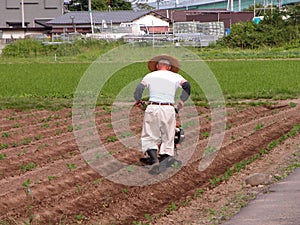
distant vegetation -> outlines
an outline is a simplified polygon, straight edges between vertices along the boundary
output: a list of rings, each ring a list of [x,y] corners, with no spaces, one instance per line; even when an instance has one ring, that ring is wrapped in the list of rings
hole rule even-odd
[[[238,47],[244,49],[255,49],[263,47],[269,47],[290,46],[290,48],[299,47],[300,45],[300,4],[293,6],[288,6],[280,10],[276,7],[272,9],[267,9],[263,19],[257,24],[251,21],[248,22],[238,23],[232,25],[230,34],[219,41],[218,44],[221,46],[226,46],[232,48]]]

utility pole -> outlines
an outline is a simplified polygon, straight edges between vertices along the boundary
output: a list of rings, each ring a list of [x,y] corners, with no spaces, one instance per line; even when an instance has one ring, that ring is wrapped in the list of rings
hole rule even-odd
[[[22,28],[25,28],[25,20],[24,5],[24,0],[21,0],[21,9],[22,13],[21,11],[22,15]]]
[[[91,4],[91,0],[89,0],[88,3],[88,10],[90,15],[90,19],[91,27],[92,34],[94,34],[93,20],[92,11]]]

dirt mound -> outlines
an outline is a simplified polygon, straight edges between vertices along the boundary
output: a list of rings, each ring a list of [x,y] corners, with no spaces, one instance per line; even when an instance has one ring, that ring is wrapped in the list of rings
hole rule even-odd
[[[221,148],[213,162],[206,170],[200,172],[198,168],[208,141],[208,135],[211,130],[211,123],[210,110],[202,107],[197,107],[198,115],[188,115],[191,120],[196,119],[200,121],[200,132],[196,132],[197,138],[196,148],[188,162],[173,175],[169,178],[151,185],[141,186],[128,186],[110,181],[96,172],[83,157],[77,146],[73,131],[71,109],[65,109],[57,112],[45,111],[25,111],[1,110],[0,165],[0,221],[5,221],[10,224],[21,222],[40,224],[71,224],[75,223],[88,224],[98,223],[105,224],[132,224],[132,222],[145,220],[145,215],[152,215],[175,210],[176,203],[183,202],[200,189],[205,189],[211,186],[210,180],[226,172],[227,168],[258,153],[271,143],[290,131],[294,125],[300,123],[299,108],[299,101],[292,100],[298,104],[293,105],[288,101],[283,101],[265,106],[242,104],[227,108],[225,137]],[[104,107],[96,110],[96,124],[99,137],[112,156],[124,162],[137,165],[141,154],[123,145],[121,141],[116,138],[112,124],[110,110]],[[124,132],[122,138],[130,142],[134,135],[139,137],[143,112],[133,107],[130,112],[130,127],[131,133]],[[186,131],[187,139],[180,148],[179,154],[184,154],[185,149],[190,147],[188,143],[189,137],[194,137],[195,133],[192,128]],[[186,125],[191,125],[188,120]]]

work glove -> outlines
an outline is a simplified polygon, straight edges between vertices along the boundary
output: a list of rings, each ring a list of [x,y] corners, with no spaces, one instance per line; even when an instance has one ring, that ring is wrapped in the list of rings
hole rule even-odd
[[[141,100],[139,100],[135,102],[135,106],[142,108],[144,110],[145,110],[147,106],[145,102]]]
[[[178,111],[183,108],[184,104],[185,103],[181,100],[179,100],[179,102],[177,104],[176,108]]]

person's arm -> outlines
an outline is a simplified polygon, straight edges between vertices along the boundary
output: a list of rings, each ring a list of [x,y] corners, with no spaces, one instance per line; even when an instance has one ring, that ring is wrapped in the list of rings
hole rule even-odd
[[[145,86],[143,82],[140,82],[136,87],[134,94],[134,98],[136,101],[140,101],[142,98],[143,92],[145,88]]]
[[[182,92],[180,96],[180,99],[177,105],[177,109],[179,110],[184,107],[184,102],[189,98],[191,91],[191,87],[189,82],[185,80],[181,82]]]

